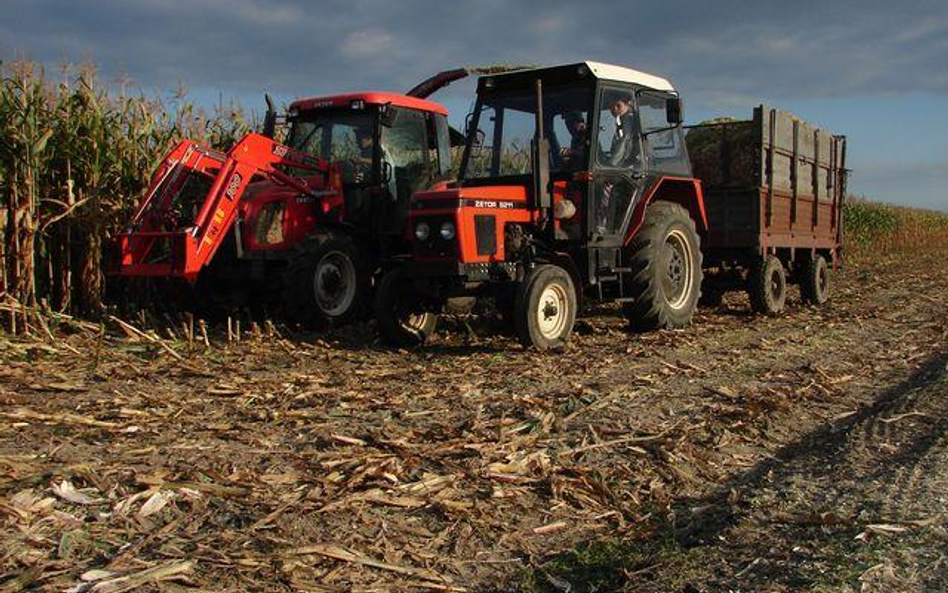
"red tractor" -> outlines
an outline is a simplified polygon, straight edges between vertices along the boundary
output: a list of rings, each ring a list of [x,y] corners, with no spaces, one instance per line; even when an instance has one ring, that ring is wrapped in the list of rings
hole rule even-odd
[[[460,297],[493,297],[502,316],[512,322],[522,343],[543,349],[560,346],[569,339],[582,296],[620,302],[634,330],[683,327],[691,321],[699,297],[702,278],[700,235],[707,227],[701,183],[693,178],[685,144],[680,97],[668,80],[622,67],[587,62],[485,76],[478,81],[477,101],[469,121],[460,178],[453,187],[420,192],[411,199],[410,220],[414,244],[411,257],[397,260],[380,282],[373,305],[383,339],[396,344],[420,344],[434,329],[437,315],[449,299]]]
[[[147,193],[126,231],[117,238],[118,255],[112,271],[120,276],[180,279],[217,297],[217,303],[258,304],[280,294],[289,319],[303,323],[340,322],[364,313],[381,259],[409,250],[407,228],[409,196],[422,189],[443,187],[451,172],[451,139],[463,142],[461,135],[448,127],[446,108],[424,99],[433,92],[470,72],[466,69],[443,72],[405,93],[366,92],[295,100],[285,117],[289,127],[285,146],[272,140],[276,117],[271,106],[262,134],[249,134],[225,154],[186,140],[164,157]]]

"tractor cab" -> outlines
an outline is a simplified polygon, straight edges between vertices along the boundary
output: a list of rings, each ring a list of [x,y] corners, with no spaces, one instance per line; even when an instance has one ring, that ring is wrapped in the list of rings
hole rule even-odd
[[[462,159],[460,186],[479,187],[494,185],[518,185],[529,189],[529,206],[541,215],[544,209],[554,210],[549,230],[552,239],[614,250],[622,243],[634,205],[657,177],[692,177],[681,125],[681,104],[677,92],[667,80],[630,69],[591,62],[483,77],[478,84],[478,99],[470,119],[467,148]],[[548,147],[537,164],[531,156],[532,141],[539,133]],[[534,187],[534,174],[548,175],[552,195],[546,199],[543,187]],[[547,171],[534,171],[535,164]]]
[[[340,168],[345,222],[358,226],[365,232],[400,236],[404,233],[410,195],[451,174],[450,137],[446,110],[436,103],[395,93],[369,92],[299,100],[293,103],[287,114],[288,133],[286,143],[290,147],[335,164]]]

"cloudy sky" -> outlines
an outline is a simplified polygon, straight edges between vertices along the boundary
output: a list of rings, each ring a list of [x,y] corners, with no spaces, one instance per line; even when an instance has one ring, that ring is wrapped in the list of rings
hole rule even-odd
[[[689,122],[723,114],[749,117],[753,106],[762,102],[787,109],[823,128],[849,136],[852,192],[879,200],[948,209],[948,0],[863,0],[751,2],[699,0],[605,1],[517,0],[441,1],[425,0],[0,0],[0,60],[21,56],[54,64],[66,61],[94,61],[108,80],[127,74],[147,92],[169,92],[182,83],[197,100],[212,104],[220,97],[236,97],[247,107],[258,108],[264,90],[285,99],[363,89],[405,90],[432,73],[457,66],[502,63],[552,64],[590,59],[624,65],[669,77],[682,91]],[[434,97],[447,105],[459,123],[471,105],[472,83],[456,83]]]

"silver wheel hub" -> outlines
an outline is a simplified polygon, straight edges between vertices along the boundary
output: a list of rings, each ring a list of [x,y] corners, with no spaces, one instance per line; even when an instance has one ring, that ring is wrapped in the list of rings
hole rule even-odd
[[[548,339],[554,339],[561,336],[567,324],[569,303],[566,288],[559,284],[553,283],[544,288],[539,298],[536,313],[537,326],[541,334]]]
[[[686,306],[693,292],[694,276],[693,264],[694,260],[693,247],[683,231],[675,229],[667,235],[664,247],[664,272],[661,283],[664,296],[669,307],[673,309],[680,309]]]
[[[351,259],[345,254],[339,251],[331,251],[323,256],[317,264],[313,281],[315,298],[317,305],[323,313],[330,317],[338,317],[344,315],[350,308],[355,300],[357,285],[355,266]]]

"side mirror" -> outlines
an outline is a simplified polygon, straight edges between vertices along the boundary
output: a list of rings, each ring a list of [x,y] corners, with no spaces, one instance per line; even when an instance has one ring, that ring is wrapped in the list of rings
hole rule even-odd
[[[269,94],[265,94],[265,100],[267,108],[263,123],[262,135],[269,138],[273,139],[274,137],[277,120],[277,116],[272,99]]]
[[[392,165],[387,161],[383,160],[381,161],[380,180],[382,185],[387,185],[391,181],[393,172],[392,169]]]
[[[389,104],[381,106],[380,120],[382,125],[389,128],[393,127],[397,120],[399,110],[394,108]]]
[[[674,125],[681,124],[683,121],[683,109],[682,102],[680,97],[669,97],[666,102],[666,119],[668,123]]]

